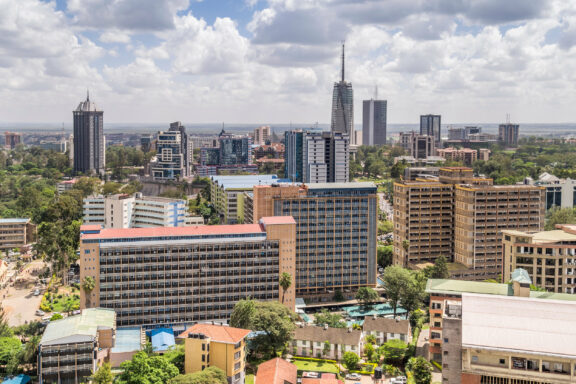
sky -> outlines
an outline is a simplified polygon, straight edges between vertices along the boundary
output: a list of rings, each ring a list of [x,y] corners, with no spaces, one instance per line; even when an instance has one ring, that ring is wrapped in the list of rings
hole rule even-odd
[[[90,90],[90,97],[104,112],[105,123],[167,123],[178,120],[193,123],[329,123],[333,83],[339,80],[341,40],[346,42],[346,79],[353,84],[355,99],[355,124],[362,124],[362,100],[373,97],[377,86],[379,99],[388,99],[388,123],[418,123],[420,114],[441,114],[443,123],[503,123],[508,113],[512,122],[541,123],[576,122],[576,1],[567,0],[0,0],[0,122],[72,123],[72,111]]]

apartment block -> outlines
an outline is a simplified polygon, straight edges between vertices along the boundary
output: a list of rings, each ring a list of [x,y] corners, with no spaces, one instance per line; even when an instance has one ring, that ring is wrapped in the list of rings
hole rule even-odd
[[[457,161],[462,163],[467,166],[471,166],[475,161],[479,160],[479,153],[482,153],[482,160],[487,161],[489,158],[490,150],[486,149],[482,149],[478,150],[467,148],[458,149],[451,147],[448,148],[440,149],[436,151],[438,155],[449,161]]]
[[[261,217],[270,215],[279,216],[292,216],[296,221],[296,293],[299,297],[306,297],[312,300],[331,300],[337,289],[349,298],[361,286],[376,286],[377,187],[372,183],[315,183],[298,186],[281,184],[269,186],[254,186],[251,205],[253,218],[255,222]]]
[[[503,144],[508,147],[518,147],[519,128],[518,124],[505,123],[507,124],[499,124],[499,141]]]
[[[295,351],[295,355],[307,357],[322,357],[330,359],[340,360],[345,352],[353,352],[360,355],[363,347],[362,331],[343,328],[335,328],[315,326],[303,326],[295,329],[292,342],[292,347]],[[329,345],[328,353],[324,353],[325,344],[327,341]]]
[[[182,341],[185,347],[185,363],[184,361],[185,374],[189,374],[201,371],[209,367],[214,366],[223,370],[226,374],[229,384],[243,384],[245,380],[246,338],[251,331],[249,330],[214,324],[195,324],[179,335],[178,339]]]
[[[271,137],[271,130],[270,126],[261,126],[259,127],[254,129],[254,139],[253,141],[255,145],[257,145],[261,146],[266,144],[270,141]]]
[[[142,325],[149,328],[159,325],[176,325],[181,326],[197,321],[227,321],[235,304],[241,299],[249,297],[259,300],[277,300],[284,296],[284,305],[294,309],[294,287],[289,288],[284,294],[278,284],[280,273],[286,272],[295,277],[296,241],[296,223],[292,217],[268,217],[259,219],[258,224],[185,227],[132,228],[128,229],[102,229],[92,226],[81,227],[80,250],[80,280],[90,276],[96,281],[95,288],[90,292],[81,291],[81,308],[98,307],[114,309],[117,313],[119,326]]]
[[[455,185],[454,238],[454,261],[466,266],[470,271],[464,278],[479,280],[500,278],[503,272],[502,241],[502,230],[539,231],[543,229],[545,216],[544,201],[544,188],[521,185],[492,186],[480,185]]]
[[[509,281],[517,267],[526,270],[532,282],[537,286],[545,289],[550,292],[576,294],[576,225],[558,225],[558,229],[549,231],[537,232],[503,231],[503,249],[504,271],[503,278],[504,282]]]
[[[0,219],[0,249],[5,250],[23,247],[35,241],[36,237],[36,227],[29,218],[6,218],[4,219]]]
[[[111,348],[115,346],[116,324],[116,316],[114,311],[107,309],[94,308],[90,309],[84,309],[80,315],[72,316],[49,323],[46,328],[38,346],[38,379],[40,384],[70,384],[84,382],[96,371],[101,363],[108,359]]]
[[[187,205],[185,200],[157,197],[148,197],[138,193],[134,195],[120,194],[105,196],[89,196],[83,200],[83,225],[99,225],[109,229],[160,227],[181,227],[191,222],[198,223],[187,214]]]

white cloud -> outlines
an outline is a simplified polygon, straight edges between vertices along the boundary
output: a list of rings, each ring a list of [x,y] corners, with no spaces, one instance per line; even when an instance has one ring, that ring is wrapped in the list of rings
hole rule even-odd
[[[99,40],[100,41],[104,43],[120,43],[127,44],[131,42],[131,38],[129,34],[125,32],[114,30],[112,31],[108,31],[104,32],[100,35]]]

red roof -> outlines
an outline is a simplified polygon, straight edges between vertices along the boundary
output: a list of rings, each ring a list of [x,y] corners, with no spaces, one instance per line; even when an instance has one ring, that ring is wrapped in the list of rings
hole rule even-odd
[[[198,226],[172,227],[137,228],[115,229],[102,229],[99,234],[82,234],[81,239],[104,239],[121,238],[144,237],[161,237],[184,236],[222,234],[235,234],[258,233],[264,233],[263,228],[258,224],[240,224],[238,225],[220,225]]]
[[[287,382],[291,384],[297,384],[297,368],[294,364],[290,363],[283,359],[279,358],[275,358],[259,365],[257,373],[255,377],[255,384],[284,384]]]
[[[223,343],[236,344],[245,338],[251,331],[249,330],[220,325],[207,324],[199,323],[189,328],[178,336],[178,338],[187,338],[189,333],[193,333],[202,334],[209,337],[214,341]]]
[[[81,233],[83,231],[97,231],[102,229],[102,226],[98,224],[84,224],[86,225],[81,225],[80,229]]]
[[[296,224],[295,219],[291,216],[274,216],[270,217],[262,217],[259,222],[265,225],[278,224]]]
[[[327,378],[321,377],[323,378],[303,378],[302,380],[302,384],[342,384],[344,383],[336,378]]]

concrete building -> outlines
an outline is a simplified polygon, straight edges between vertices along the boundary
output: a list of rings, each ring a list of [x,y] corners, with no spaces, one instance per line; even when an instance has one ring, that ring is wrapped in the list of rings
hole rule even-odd
[[[155,151],[154,140],[153,135],[149,134],[143,134],[140,139],[140,146],[141,150],[145,153],[149,152],[154,149]]]
[[[435,115],[430,114],[426,115],[420,115],[420,135],[429,136],[434,137],[434,142],[437,148],[441,148],[442,144],[441,128],[441,115]]]
[[[280,159],[284,159],[285,147],[282,143],[273,143],[269,145],[264,145],[257,147],[254,151],[254,159],[267,158]]]
[[[73,111],[74,127],[74,135],[73,152],[74,150],[73,163],[74,173],[87,175],[94,174],[104,174],[105,170],[105,141],[103,131],[103,111],[98,109],[95,103],[91,102],[87,94],[87,99],[79,104],[76,110]]]
[[[485,161],[487,154],[489,158],[490,150],[486,149],[476,150],[468,148],[457,149],[452,147],[441,149],[437,149],[436,151],[438,155],[449,161],[457,161],[461,163],[466,166],[470,166],[479,159],[479,151],[482,151]]]
[[[416,159],[425,159],[431,156],[436,156],[436,145],[434,136],[424,135],[419,135],[414,132],[409,132],[407,133],[400,133],[400,144],[410,155]]]
[[[476,134],[480,134],[482,132],[482,128],[477,126],[465,126],[467,127],[451,128],[448,129],[448,140],[453,141],[465,141],[470,139],[470,135]]]
[[[254,129],[254,139],[253,143],[260,146],[265,145],[270,141],[272,134],[271,136],[271,131],[270,126],[260,126],[260,127]]]
[[[22,134],[20,133],[9,132],[5,132],[5,149],[7,150],[11,150],[16,148],[19,144],[23,144],[22,139]]]
[[[331,132],[340,134],[348,137],[352,145],[356,144],[354,132],[354,117],[353,94],[352,83],[345,81],[345,60],[344,43],[342,46],[341,80],[334,83],[332,103],[331,126]]]
[[[83,309],[82,314],[50,322],[46,328],[38,346],[38,379],[40,384],[59,383],[68,384],[85,382],[98,368],[103,362],[109,358],[110,349],[114,347],[116,330],[116,316],[113,310],[99,308]]]
[[[352,297],[357,289],[363,286],[376,286],[377,187],[372,183],[318,183],[299,186],[289,185],[254,186],[251,206],[253,222],[257,222],[263,216],[293,216],[297,223],[296,246],[296,273],[295,286],[298,297],[306,297],[311,300],[331,300],[336,290],[340,291],[347,297]]]
[[[6,250],[25,247],[27,245],[33,243],[36,239],[36,227],[29,218],[5,218],[0,220],[0,250]]]
[[[222,369],[226,374],[229,384],[243,384],[245,380],[246,339],[251,330],[230,327],[222,325],[208,324],[195,324],[179,335],[178,339],[183,340],[185,348],[185,357],[184,366],[185,374],[189,374],[201,371],[212,366]]]
[[[303,160],[304,156],[303,153],[304,149],[303,142],[304,144],[303,137],[306,133],[301,130],[295,130],[291,131],[286,131],[284,135],[285,143],[285,176],[295,182],[303,182]]]
[[[412,334],[409,320],[404,320],[372,316],[367,316],[364,318],[363,329],[363,333],[364,337],[371,335],[375,337],[377,345],[381,345],[390,340],[397,339],[409,344],[412,339]]]
[[[188,138],[184,128],[179,122],[171,123],[169,131],[159,131],[156,145],[157,151],[156,160],[151,163],[151,173],[154,180],[170,180],[181,179],[190,175],[190,159],[191,153]]]
[[[88,225],[98,225],[109,229],[132,228],[163,227],[181,227],[186,225],[187,220],[191,220],[187,212],[187,205],[186,200],[157,197],[148,197],[138,193],[133,196],[124,194],[119,194],[107,196],[91,196],[84,199],[83,204],[83,224]]]
[[[252,143],[252,138],[245,136],[238,136],[226,133],[223,128],[219,135],[218,140],[219,147],[215,148],[206,147],[201,149],[201,154],[200,165],[195,168],[199,176],[204,176],[215,175],[221,172],[232,173],[250,172],[258,174],[258,167],[252,163],[253,154]]]
[[[531,299],[551,303],[567,303],[576,304],[576,296],[572,295],[535,291],[530,291],[529,284],[522,279],[511,284],[504,284],[456,280],[436,279],[429,279],[425,291],[430,294],[430,308],[429,355],[431,360],[447,363],[447,367],[442,367],[444,372],[457,366],[449,361],[445,361],[446,358],[458,358],[463,355],[458,352],[458,343],[445,328],[446,324],[454,332],[450,324],[445,323],[447,319],[457,318],[460,313],[466,311],[466,306],[458,307],[466,294],[472,294],[490,298],[502,299],[515,296],[519,297],[523,300]],[[491,309],[484,315],[484,321],[492,327],[496,318]],[[532,317],[532,320],[520,324],[526,324],[536,321],[537,312],[529,312],[517,308],[513,309]],[[521,339],[531,338],[530,336],[524,335]],[[493,331],[486,330],[482,331],[491,334]],[[443,346],[450,342],[448,348]],[[486,308],[481,308],[480,311],[486,311]],[[479,381],[470,381],[474,384]],[[498,304],[495,308],[501,307]]]
[[[308,183],[344,183],[349,181],[349,163],[350,149],[349,137],[340,133],[334,133],[324,132],[320,134],[310,133],[303,136],[302,163],[302,181]]]
[[[545,289],[550,292],[576,294],[576,225],[560,225],[555,230],[539,232],[503,231],[503,252],[504,268],[503,279],[506,283],[512,278],[512,274],[517,268],[521,268],[527,272],[532,282],[537,286]]]
[[[160,325],[181,327],[196,321],[227,321],[235,304],[241,299],[249,297],[259,300],[282,300],[285,305],[293,310],[295,303],[295,288],[291,287],[284,293],[278,283],[280,274],[286,272],[295,277],[296,240],[296,223],[292,217],[270,217],[261,219],[258,224],[185,227],[167,228],[101,229],[90,226],[82,227],[80,241],[80,280],[89,276],[95,279],[95,288],[88,293],[81,289],[80,308],[99,307],[114,309],[117,313],[119,326],[131,326],[142,325],[150,328]]]
[[[518,147],[519,125],[517,124],[505,123],[507,124],[499,124],[499,140],[504,146],[509,147]]]
[[[569,208],[576,206],[576,181],[569,178],[565,179],[561,179],[551,174],[545,172],[539,175],[538,181],[528,177],[524,180],[524,184],[539,186],[545,188],[545,208],[548,210],[554,207]]]
[[[57,183],[57,192],[60,194],[64,193],[74,188],[74,186],[77,181],[77,179],[73,178],[75,179],[66,180]]]
[[[387,130],[387,100],[376,100],[372,99],[363,101],[363,124],[362,135],[363,141],[356,143],[362,143],[362,145],[382,145],[386,144]]]
[[[340,360],[345,352],[353,352],[361,356],[363,346],[362,331],[343,328],[336,328],[313,326],[303,326],[295,329],[292,341],[292,347],[296,351],[295,355],[307,357],[321,357],[334,360]],[[328,342],[329,346],[328,353],[324,352],[325,342]]]

